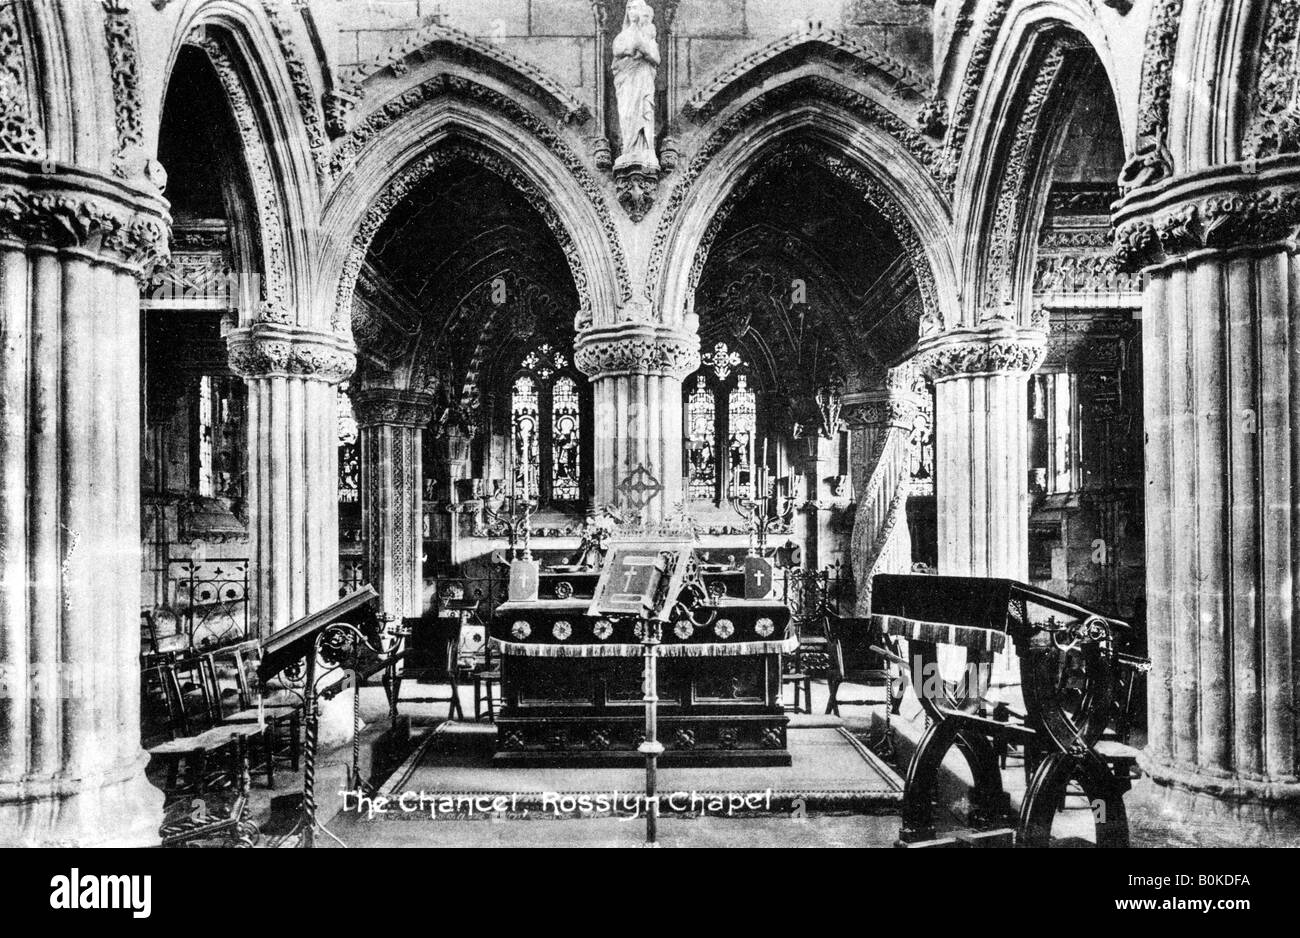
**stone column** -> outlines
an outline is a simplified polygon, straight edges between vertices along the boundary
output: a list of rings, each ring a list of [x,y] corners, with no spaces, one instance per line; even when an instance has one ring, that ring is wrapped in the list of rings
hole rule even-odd
[[[1300,517],[1296,495],[1300,477],[1300,271],[1295,255],[1300,220],[1300,160],[1291,156],[1260,160],[1255,166],[1220,168],[1179,177],[1129,195],[1115,217],[1117,257],[1126,269],[1145,269],[1143,332],[1146,491],[1147,631],[1152,667],[1148,685],[1149,741],[1140,764],[1155,782],[1160,808],[1178,818],[1239,840],[1257,837],[1261,828],[1300,834],[1300,762],[1297,758],[1300,650],[1295,614],[1300,598]]]
[[[140,325],[138,275],[167,251],[167,215],[162,201],[110,178],[68,166],[8,158],[0,164],[0,846],[123,846],[156,843],[163,795],[146,780],[139,733],[139,620],[141,548]]]
[[[660,521],[684,501],[683,472],[682,380],[700,366],[698,336],[645,322],[630,322],[587,330],[579,335],[575,349],[575,365],[592,379],[595,416],[595,503],[620,506],[633,517]]]
[[[434,401],[429,393],[382,388],[361,389],[354,395],[354,409],[360,433],[361,499],[363,553],[368,579],[380,594],[383,611],[398,616],[418,616],[422,611],[423,578],[422,561],[422,430],[430,418]]]
[[[1027,377],[1040,366],[1045,352],[1045,335],[1040,331],[1005,327],[951,331],[926,341],[916,354],[916,366],[935,386],[936,499],[939,573],[951,575],[1002,576],[1025,580],[1028,572],[1028,515],[1029,511],[1026,395]]]
[[[263,637],[338,599],[337,419],[335,385],[353,372],[356,360],[347,339],[294,326],[261,321],[231,332],[227,338],[231,367],[248,382],[249,483],[248,496],[253,571],[251,620]]]

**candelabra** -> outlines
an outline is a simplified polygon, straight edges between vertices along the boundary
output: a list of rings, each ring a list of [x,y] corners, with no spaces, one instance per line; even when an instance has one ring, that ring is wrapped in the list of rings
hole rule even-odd
[[[795,504],[792,477],[785,479],[785,494],[778,492],[777,480],[768,478],[766,466],[758,466],[753,491],[746,491],[740,480],[739,466],[733,473],[728,492],[728,502],[745,523],[749,533],[749,555],[765,555],[768,533],[792,521]]]
[[[513,489],[508,495],[500,491],[483,499],[483,515],[492,527],[504,529],[512,559],[516,556],[516,546],[522,542],[522,559],[531,560],[530,540],[531,518],[539,503],[536,492],[530,488],[521,493]]]

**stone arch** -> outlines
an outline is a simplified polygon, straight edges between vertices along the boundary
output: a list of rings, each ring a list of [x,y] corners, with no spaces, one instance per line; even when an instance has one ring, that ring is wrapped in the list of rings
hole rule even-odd
[[[693,309],[693,290],[712,240],[717,236],[735,191],[753,185],[751,178],[775,154],[794,143],[821,144],[811,149],[824,153],[828,168],[850,182],[885,216],[909,253],[928,303],[927,314],[936,326],[957,321],[956,273],[950,252],[951,224],[949,209],[935,174],[936,153],[932,145],[901,118],[857,92],[817,76],[804,77],[760,95],[729,114],[722,115],[683,171],[668,198],[651,247],[644,290],[667,324],[679,325]]]
[[[1094,24],[1086,35],[1079,27],[1087,26],[1072,5],[1053,0],[1030,5],[1006,21],[990,55],[988,73],[968,119],[974,134],[957,158],[954,212],[962,270],[963,326],[976,327],[991,320],[1031,326],[1030,288],[1037,235],[1050,181],[1047,169],[1064,128],[1062,106],[1071,99],[1067,91],[1079,62],[1091,58],[1102,67],[1123,129],[1123,98],[1117,94],[1113,59]]]
[[[320,171],[312,166],[307,120],[294,103],[293,81],[283,62],[283,42],[277,47],[275,36],[285,28],[282,21],[277,26],[243,6],[228,3],[192,4],[183,12],[171,51],[166,74],[170,76],[181,48],[188,45],[202,51],[218,76],[240,137],[239,144],[252,192],[260,252],[261,281],[256,290],[247,287],[241,297],[242,325],[257,320],[286,324],[305,324],[310,317],[309,291],[319,199]],[[235,257],[239,269],[252,269],[251,259]],[[165,81],[159,91],[157,114],[161,117]]]
[[[1149,186],[1173,176],[1241,160],[1257,159],[1300,149],[1300,110],[1296,104],[1297,86],[1295,71],[1300,51],[1300,5],[1294,0],[1263,0],[1253,3],[1186,4],[1183,0],[1156,0],[1148,27],[1143,57],[1136,154],[1125,171],[1126,188]]]
[[[602,191],[566,142],[554,131],[499,92],[462,77],[442,73],[420,84],[392,108],[385,107],[364,121],[335,151],[338,169],[325,210],[323,230],[336,234],[323,252],[323,270],[340,272],[335,278],[321,278],[333,292],[317,301],[328,312],[335,328],[347,330],[352,289],[370,241],[391,209],[421,180],[453,158],[467,158],[484,166],[516,188],[542,216],[568,259],[580,303],[579,323],[611,319],[631,292],[621,241]]]
[[[990,105],[990,89],[995,94],[1007,84],[1007,73],[1014,70],[1019,62],[1017,56],[1026,50],[1025,37],[1045,29],[1068,27],[1089,43],[1105,68],[1115,91],[1128,86],[1119,61],[1111,53],[1107,32],[1091,0],[994,0],[981,20],[957,90],[951,113],[944,118],[946,129],[941,166],[947,192],[959,191],[958,176],[967,153],[978,152],[979,148],[966,144]],[[1122,126],[1130,127],[1125,97],[1117,94]]]
[[[924,246],[909,222],[902,203],[881,184],[852,162],[830,151],[826,146],[807,140],[797,140],[777,149],[735,186],[715,212],[701,238],[691,265],[687,286],[693,297],[714,242],[735,208],[755,186],[779,173],[793,162],[805,161],[814,164],[846,183],[887,221],[913,267],[922,299],[923,319],[935,332],[941,327],[940,306],[937,287]]]

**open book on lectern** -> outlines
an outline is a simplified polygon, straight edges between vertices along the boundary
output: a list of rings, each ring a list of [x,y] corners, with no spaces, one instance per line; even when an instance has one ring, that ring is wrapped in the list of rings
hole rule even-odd
[[[692,549],[690,539],[628,542],[610,544],[588,613],[594,616],[634,616],[667,621],[683,585]]]

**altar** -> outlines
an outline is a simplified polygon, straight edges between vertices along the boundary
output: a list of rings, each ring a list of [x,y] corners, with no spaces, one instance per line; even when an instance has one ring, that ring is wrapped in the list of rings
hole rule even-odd
[[[592,614],[596,574],[542,573],[537,599],[507,601],[498,607],[490,625],[490,639],[501,663],[503,705],[498,715],[495,762],[531,766],[590,765],[641,765],[645,723],[643,623],[637,616]],[[708,598],[689,615],[679,611],[665,623],[658,647],[658,738],[664,747],[661,764],[688,766],[789,766],[791,760],[787,744],[787,718],[781,700],[782,656],[798,647],[787,607],[776,599],[741,599],[741,571],[719,571],[701,576]]]

